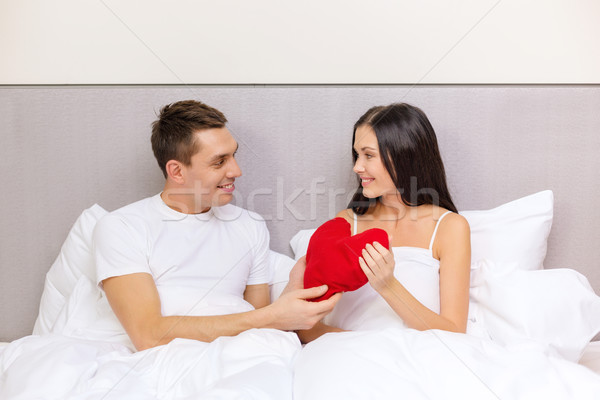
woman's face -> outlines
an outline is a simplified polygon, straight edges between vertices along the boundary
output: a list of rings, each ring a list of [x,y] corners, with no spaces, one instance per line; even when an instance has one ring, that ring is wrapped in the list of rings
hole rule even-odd
[[[357,155],[357,159],[354,166],[353,171],[359,175],[363,189],[363,194],[368,198],[375,198],[384,195],[392,194],[396,195],[398,193],[390,175],[384,165],[379,150],[376,134],[370,126],[363,125],[358,127],[355,134],[354,151]]]

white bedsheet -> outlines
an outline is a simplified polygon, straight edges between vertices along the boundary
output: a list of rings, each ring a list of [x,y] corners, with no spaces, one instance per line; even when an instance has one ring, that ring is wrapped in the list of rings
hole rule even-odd
[[[379,331],[348,332],[327,334],[306,346],[300,354],[295,365],[294,384],[294,400],[341,399],[347,400],[368,398],[381,399],[462,399],[512,399],[600,399],[600,376],[585,367],[551,355],[538,342],[523,343],[518,346],[502,347],[487,339],[436,330],[421,332],[410,329],[391,328]]]
[[[234,337],[222,337],[208,344],[192,340],[177,339],[166,345],[135,353],[122,344],[75,338],[59,335],[29,336],[16,341],[0,349],[0,399],[158,399],[292,399],[292,369],[293,361],[301,346],[295,334],[267,329],[253,329]]]

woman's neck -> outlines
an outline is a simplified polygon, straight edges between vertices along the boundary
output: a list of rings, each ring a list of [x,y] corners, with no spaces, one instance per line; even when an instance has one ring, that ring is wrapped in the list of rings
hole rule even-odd
[[[375,217],[380,220],[392,220],[399,221],[407,218],[415,222],[422,213],[427,209],[426,215],[430,212],[431,205],[427,204],[419,206],[409,206],[405,204],[399,194],[397,195],[390,195],[381,197],[373,211]]]

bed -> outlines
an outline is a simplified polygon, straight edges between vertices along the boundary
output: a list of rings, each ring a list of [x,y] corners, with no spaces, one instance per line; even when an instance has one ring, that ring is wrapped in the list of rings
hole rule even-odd
[[[1,159],[11,166],[27,148],[33,153],[29,164],[6,180],[14,195],[7,197],[3,213],[0,289],[2,325],[0,353],[0,398],[298,398],[364,398],[365,390],[382,398],[487,398],[528,398],[539,389],[548,398],[599,398],[600,343],[592,341],[600,329],[597,289],[600,283],[595,261],[600,257],[592,238],[600,218],[593,201],[600,190],[594,183],[600,119],[589,110],[599,105],[598,87],[391,87],[241,87],[149,88],[106,87],[4,88],[0,95],[2,119],[9,134]],[[377,323],[348,304],[327,317],[332,321],[359,329],[301,346],[293,333],[259,330],[205,344],[180,339],[160,348],[134,354],[102,295],[90,281],[93,272],[86,238],[104,209],[113,209],[160,190],[161,177],[148,148],[148,125],[161,104],[189,97],[201,99],[224,110],[242,147],[240,158],[246,181],[239,186],[246,195],[237,203],[260,212],[267,220],[272,235],[272,297],[276,297],[285,284],[293,259],[303,255],[311,231],[342,208],[354,183],[348,171],[348,132],[353,122],[368,106],[402,100],[424,107],[436,128],[455,200],[473,227],[472,310],[468,340],[440,332],[418,333],[391,325],[377,333]],[[426,350],[441,344],[460,354],[486,354],[472,357],[471,373],[443,376],[456,360],[470,361],[467,356],[439,358]],[[352,367],[357,359],[370,367],[371,376],[353,376],[361,369]],[[372,350],[349,359],[343,356],[356,347]],[[133,172],[132,179],[121,179],[123,168]],[[515,309],[519,295],[529,307]],[[324,144],[315,150],[310,146],[316,139]],[[577,193],[578,208],[572,207],[573,193]],[[568,128],[575,132],[565,137],[562,132]],[[270,377],[267,386],[256,383]],[[320,161],[306,164],[306,157]],[[577,161],[590,168],[578,168]]]

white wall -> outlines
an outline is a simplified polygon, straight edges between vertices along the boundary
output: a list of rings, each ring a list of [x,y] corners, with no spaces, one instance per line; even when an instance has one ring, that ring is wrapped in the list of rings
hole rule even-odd
[[[249,0],[178,1],[134,0],[0,0],[0,84],[130,84],[347,83],[600,83],[600,2],[596,0],[553,0],[541,1],[513,0],[401,1],[383,0],[364,1],[344,0],[317,1]]]

